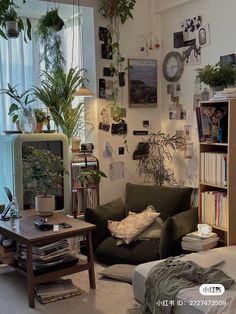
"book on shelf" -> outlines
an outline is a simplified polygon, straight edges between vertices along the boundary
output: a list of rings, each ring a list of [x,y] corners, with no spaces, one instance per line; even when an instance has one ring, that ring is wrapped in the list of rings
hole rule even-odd
[[[211,225],[222,228],[227,229],[228,227],[228,208],[227,195],[225,192],[215,191],[207,191],[205,192],[201,192],[201,220]]]
[[[201,178],[201,182],[203,183],[216,185],[222,187],[227,186],[227,155],[226,153],[218,152],[202,152],[200,155],[201,172],[200,174]]]
[[[200,142],[219,143],[227,143],[228,131],[228,109],[227,105],[222,104],[217,106],[201,106],[196,108],[196,114],[198,130],[199,140]]]

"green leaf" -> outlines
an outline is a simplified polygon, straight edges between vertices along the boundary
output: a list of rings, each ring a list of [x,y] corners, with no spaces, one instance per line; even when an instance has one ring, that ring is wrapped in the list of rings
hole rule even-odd
[[[8,38],[2,30],[0,28],[0,37],[1,35],[4,39],[8,40]]]

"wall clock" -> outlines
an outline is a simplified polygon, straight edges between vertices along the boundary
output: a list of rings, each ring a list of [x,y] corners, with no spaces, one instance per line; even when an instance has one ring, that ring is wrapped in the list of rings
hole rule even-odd
[[[173,51],[174,52],[169,52],[165,57],[163,63],[163,73],[166,80],[172,82],[179,80],[183,73],[184,67],[184,60],[182,56],[179,52]]]

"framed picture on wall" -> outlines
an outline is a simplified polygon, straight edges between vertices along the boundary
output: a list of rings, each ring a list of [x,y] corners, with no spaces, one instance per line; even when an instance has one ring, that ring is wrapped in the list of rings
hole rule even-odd
[[[128,59],[128,89],[129,103],[129,107],[144,107],[142,108],[151,107],[157,107],[157,60],[139,59]]]

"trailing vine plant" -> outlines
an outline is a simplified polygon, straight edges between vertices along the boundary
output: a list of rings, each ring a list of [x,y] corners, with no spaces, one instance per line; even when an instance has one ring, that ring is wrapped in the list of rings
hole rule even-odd
[[[40,60],[42,63],[43,61],[46,72],[55,73],[59,71],[63,70],[65,63],[64,55],[62,49],[61,37],[58,32],[62,29],[64,25],[64,21],[59,17],[58,13],[58,9],[52,9],[45,14],[47,15],[42,16],[37,25],[36,35],[39,40],[41,45],[43,49]]]
[[[107,27],[110,34],[107,44],[108,45],[107,49],[112,55],[112,61],[110,65],[110,69],[113,74],[113,86],[111,96],[108,97],[109,105],[107,105],[111,108],[112,116],[113,120],[120,124],[124,123],[121,106],[119,104],[119,96],[120,90],[124,85],[124,79],[127,68],[125,64],[125,58],[121,55],[120,46],[120,25],[125,23],[129,18],[133,19],[132,12],[136,3],[136,0],[100,0],[99,10],[105,18],[109,18],[109,24]],[[124,142],[127,149],[127,141],[125,137]]]

